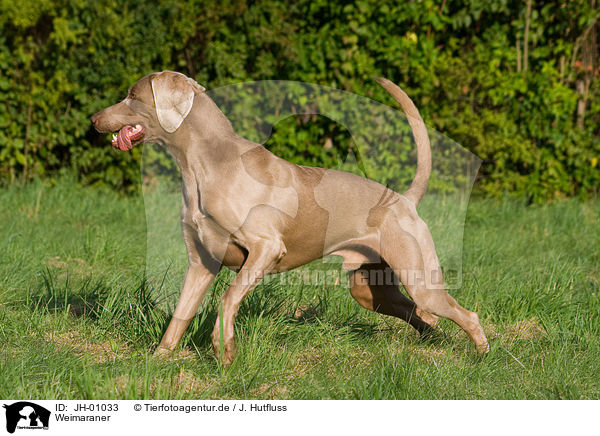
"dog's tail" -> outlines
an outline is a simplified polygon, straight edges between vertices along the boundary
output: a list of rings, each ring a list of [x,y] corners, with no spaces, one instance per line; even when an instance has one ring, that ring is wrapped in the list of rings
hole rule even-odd
[[[392,82],[384,78],[374,78],[378,83],[391,94],[394,99],[398,102],[406,114],[413,133],[417,148],[417,169],[410,188],[403,194],[417,206],[427,190],[429,180],[432,166],[432,162],[430,142],[425,124],[413,102],[404,91]]]

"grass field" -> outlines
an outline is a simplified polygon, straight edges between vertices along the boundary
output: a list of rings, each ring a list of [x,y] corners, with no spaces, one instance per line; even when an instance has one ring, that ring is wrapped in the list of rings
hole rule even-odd
[[[286,277],[263,284],[244,300],[236,326],[239,354],[231,368],[222,368],[212,355],[210,337],[220,296],[232,274],[222,274],[186,334],[178,352],[170,359],[153,359],[152,352],[168,323],[183,265],[174,261],[151,267],[146,278],[146,216],[142,198],[127,198],[92,188],[82,188],[64,178],[51,188],[40,183],[1,189],[0,202],[0,398],[74,399],[195,398],[324,399],[599,399],[600,395],[600,201],[567,201],[545,206],[527,206],[515,201],[473,201],[469,206],[464,234],[462,287],[451,292],[462,305],[478,312],[491,343],[491,353],[481,360],[464,333],[449,321],[441,321],[442,336],[434,341],[422,341],[404,322],[362,310],[341,283],[314,286]],[[434,233],[444,235],[445,217],[430,209],[424,212]],[[175,225],[164,234],[176,234],[171,246],[178,254],[184,253]]]

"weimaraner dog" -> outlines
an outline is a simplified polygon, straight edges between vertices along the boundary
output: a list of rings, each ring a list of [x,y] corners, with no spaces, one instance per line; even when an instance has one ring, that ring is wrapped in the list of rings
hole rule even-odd
[[[222,311],[217,320],[212,336],[214,352],[226,364],[232,363],[235,355],[234,321],[243,298],[268,274],[290,270],[327,255],[340,255],[351,277],[351,294],[364,308],[403,319],[420,332],[430,331],[437,324],[438,316],[446,317],[458,324],[470,337],[479,353],[487,352],[489,347],[477,314],[464,309],[444,290],[439,262],[428,227],[418,215],[416,208],[426,191],[431,170],[431,150],[425,124],[410,98],[396,85],[385,79],[376,79],[399,103],[407,115],[416,142],[418,155],[416,175],[409,189],[401,195],[373,181],[345,172],[296,165],[279,158],[260,145],[236,135],[230,122],[198,83],[180,73],[164,71],[146,76],[133,85],[124,100],[92,116],[92,123],[99,132],[116,132],[112,143],[115,148],[126,150],[144,142],[154,142],[166,147],[180,166],[183,182],[181,224],[189,262],[180,298],[168,327],[157,349],[156,354],[170,353],[176,347],[220,268],[225,266],[239,272],[222,296]],[[371,279],[382,271],[395,277],[392,281],[378,282]],[[401,281],[412,300],[404,296],[397,287]]]

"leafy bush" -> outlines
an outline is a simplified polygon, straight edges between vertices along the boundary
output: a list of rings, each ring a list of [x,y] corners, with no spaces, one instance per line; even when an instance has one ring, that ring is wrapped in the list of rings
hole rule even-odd
[[[257,3],[234,0],[228,2],[185,0],[134,1],[26,0],[17,3],[1,0],[0,11],[0,178],[6,182],[52,176],[65,167],[75,169],[84,183],[109,185],[122,190],[133,190],[139,177],[140,148],[130,153],[113,152],[106,137],[94,133],[88,116],[122,98],[130,84],[151,71],[173,69],[186,73],[210,88],[243,81],[274,79],[296,80],[349,90],[391,104],[389,97],[371,78],[384,75],[402,86],[416,103],[427,123],[483,158],[479,191],[496,196],[507,192],[537,201],[565,196],[586,196],[598,193],[600,103],[598,55],[598,9],[595,0],[565,2],[471,0],[350,2],[269,0]],[[326,118],[281,121],[268,145],[288,160],[315,165],[331,166],[336,154],[346,154],[352,143],[343,128]],[[408,153],[412,144],[401,145]]]

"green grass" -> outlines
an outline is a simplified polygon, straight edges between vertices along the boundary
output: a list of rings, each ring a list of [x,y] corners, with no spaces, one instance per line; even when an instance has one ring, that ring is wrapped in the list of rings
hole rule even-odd
[[[143,198],[128,198],[91,188],[83,188],[66,178],[51,188],[39,183],[0,190],[0,363],[0,398],[74,399],[143,398],[412,399],[596,399],[600,397],[600,227],[600,201],[567,201],[545,206],[528,207],[518,201],[473,201],[469,206],[464,236],[462,288],[450,291],[463,306],[477,311],[491,342],[492,352],[481,360],[464,333],[448,320],[441,323],[443,334],[438,340],[422,341],[404,322],[365,311],[352,299],[343,282],[331,286],[302,284],[294,273],[258,286],[243,302],[236,325],[239,353],[231,368],[222,368],[212,355],[210,337],[221,293],[233,275],[222,273],[172,359],[154,359],[151,354],[168,323],[184,267],[185,250],[172,216],[177,216],[177,205],[168,193],[153,199],[147,196],[149,241],[146,237],[146,217]],[[448,217],[431,206],[442,201],[431,197],[422,210],[440,246],[448,246]],[[151,212],[161,200],[172,215]]]

